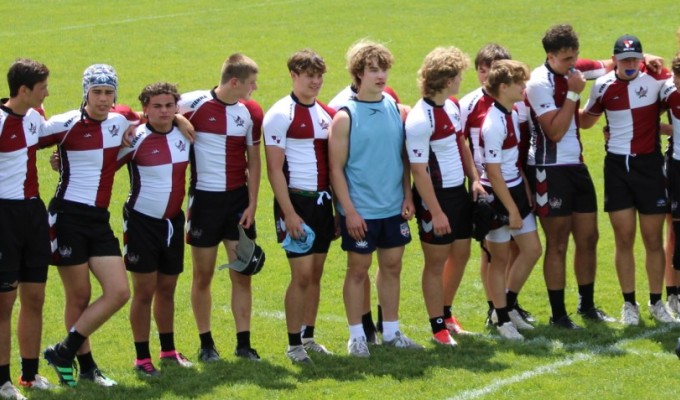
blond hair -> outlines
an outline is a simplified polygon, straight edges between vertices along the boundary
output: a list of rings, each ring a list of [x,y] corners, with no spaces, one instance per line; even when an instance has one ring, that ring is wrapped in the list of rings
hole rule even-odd
[[[529,69],[525,63],[513,60],[499,60],[493,62],[484,85],[486,91],[494,97],[498,97],[501,84],[509,85],[513,83],[519,83],[527,81],[529,79],[530,75]]]
[[[360,74],[364,72],[366,66],[375,61],[380,68],[386,70],[391,68],[394,61],[392,53],[382,44],[364,39],[362,39],[351,46],[346,55],[347,59],[347,68],[353,80],[353,84],[358,88],[361,82]]]
[[[469,67],[469,57],[456,47],[437,47],[426,56],[421,67],[418,72],[418,83],[422,96],[427,97],[431,97],[442,91],[446,86],[448,81],[455,78]]]

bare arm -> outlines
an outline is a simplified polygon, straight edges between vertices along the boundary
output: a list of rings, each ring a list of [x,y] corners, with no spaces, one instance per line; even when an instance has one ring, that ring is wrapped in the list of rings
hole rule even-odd
[[[559,142],[569,129],[577,107],[577,102],[566,98],[561,108],[556,110],[550,111],[538,117],[538,121],[543,131],[552,142]],[[567,83],[569,92],[573,92],[579,94],[583,91],[585,87],[586,79],[580,71],[574,71],[568,73],[568,79]]]
[[[303,230],[301,226],[304,222],[296,212],[291,202],[288,190],[288,185],[283,172],[283,167],[285,159],[285,150],[276,146],[265,146],[265,152],[267,163],[267,170],[268,178],[276,199],[284,215],[284,222],[286,227],[286,231],[293,239],[298,239]]]
[[[249,199],[248,207],[245,209],[239,222],[245,228],[249,228],[254,221],[257,205],[261,174],[261,160],[259,144],[247,146],[247,170],[248,174],[247,179],[247,183]]]
[[[595,125],[596,123],[599,119],[600,115],[596,115],[592,114],[589,113],[584,110],[579,110],[579,117],[580,127],[583,129],[588,129]]]
[[[501,164],[487,164],[485,166],[488,178],[490,182],[495,195],[498,198],[508,211],[509,215],[509,227],[512,229],[520,229],[523,224],[521,216],[517,207],[503,178],[501,170]]]
[[[479,175],[474,163],[473,157],[463,135],[459,135],[457,138],[465,174],[471,182],[471,190],[474,202],[480,196],[485,196],[486,193],[479,180]]]

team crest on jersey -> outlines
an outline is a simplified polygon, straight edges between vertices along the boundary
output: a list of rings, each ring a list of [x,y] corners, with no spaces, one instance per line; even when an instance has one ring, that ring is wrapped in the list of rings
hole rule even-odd
[[[110,133],[111,137],[115,137],[118,136],[120,129],[120,128],[115,125],[114,125],[108,129],[109,133]]]
[[[278,145],[281,141],[281,137],[280,136],[272,135],[271,137],[273,141],[275,141]]]
[[[330,125],[328,122],[322,119],[322,120],[319,121],[319,125],[322,130],[326,130],[327,131]]]
[[[31,134],[34,135],[37,133],[37,127],[34,123],[30,123],[30,125],[28,129]]]
[[[408,225],[409,224],[405,222],[400,225],[400,232],[402,236],[407,238],[410,237],[410,230]]]
[[[355,247],[358,248],[367,248],[368,246],[368,242],[364,240],[360,240],[355,242]]]
[[[245,120],[240,116],[236,116],[236,118],[234,118],[234,123],[235,121],[236,126],[241,127],[243,127],[245,124]]]
[[[177,147],[180,152],[184,152],[186,149],[186,142],[182,141],[183,140],[179,140],[175,143],[176,149]]]
[[[423,150],[421,149],[412,149],[413,154],[417,157],[421,157],[423,153]]]
[[[641,87],[635,91],[635,93],[638,97],[639,98],[647,97],[648,89],[647,87]]]
[[[551,103],[544,103],[539,105],[540,108],[547,109],[551,107]]]
[[[60,246],[58,249],[60,256],[66,258],[71,256],[72,252],[72,248],[67,246]]]
[[[495,150],[489,150],[489,154],[493,157],[491,158],[496,158],[498,154],[499,153]]]
[[[131,253],[127,253],[126,256],[127,261],[132,264],[136,264],[139,262],[140,256],[137,254]]]
[[[560,198],[552,197],[551,199],[550,197],[549,204],[551,209],[560,209],[562,205],[563,200]]]

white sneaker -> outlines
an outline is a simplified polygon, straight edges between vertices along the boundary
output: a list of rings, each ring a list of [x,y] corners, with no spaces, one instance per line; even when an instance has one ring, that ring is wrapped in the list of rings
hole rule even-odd
[[[386,341],[388,340],[383,340],[383,345],[387,346],[391,346],[397,348],[419,350],[424,349],[424,346],[416,343],[406,336],[399,331],[395,331],[395,336],[392,340]]]
[[[653,305],[648,302],[649,310],[652,316],[657,322],[664,323],[678,323],[679,321],[670,315],[663,302],[659,300]]]
[[[0,388],[0,398],[6,399],[19,400],[26,400],[26,397],[22,395],[14,385],[10,381],[6,381]]]
[[[675,317],[680,317],[680,298],[676,295],[669,295],[666,302],[666,306],[671,315]]]
[[[302,345],[297,345],[295,346],[288,346],[288,351],[287,349],[286,355],[293,363],[298,364],[309,364],[313,362]]]
[[[640,319],[640,313],[638,304],[633,304],[629,302],[625,302],[622,308],[621,317],[621,324],[629,326],[635,326],[639,325]]]
[[[370,354],[367,342],[365,337],[357,337],[359,338],[349,339],[347,346],[348,352],[350,356],[362,358],[366,358],[370,357]]]
[[[54,389],[57,387],[52,384],[44,377],[38,374],[36,374],[33,381],[24,381],[20,375],[18,385],[22,387],[42,390],[49,390]]]
[[[308,352],[320,353],[321,354],[328,355],[332,355],[333,353],[329,351],[326,347],[322,345],[317,343],[313,338],[303,338],[302,341],[304,349]]]
[[[531,330],[535,329],[534,326],[525,321],[524,319],[516,309],[512,309],[508,314],[510,318],[516,329],[523,330]]]
[[[523,340],[524,338],[519,332],[515,326],[512,322],[507,322],[497,327],[498,332],[503,338],[511,340]]]

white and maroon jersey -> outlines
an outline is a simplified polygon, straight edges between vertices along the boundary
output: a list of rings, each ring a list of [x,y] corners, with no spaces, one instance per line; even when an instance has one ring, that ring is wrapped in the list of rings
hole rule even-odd
[[[330,127],[335,111],[331,108],[317,101],[311,105],[302,104],[293,93],[277,101],[268,111],[264,117],[263,129],[266,146],[275,146],[284,150],[285,156],[283,171],[290,188],[311,191],[324,191],[329,189],[328,139]]]
[[[0,199],[15,200],[27,199],[39,197],[39,189],[36,162],[36,154],[39,144],[39,137],[43,126],[44,120],[37,110],[31,109],[24,115],[15,114],[12,110],[0,105]]]
[[[244,186],[247,181],[247,161],[246,154],[248,146],[254,146],[260,144],[263,112],[258,103],[253,100],[231,104],[224,103],[217,98],[213,89],[183,94],[178,104],[181,113],[193,124],[196,134],[191,153],[191,187],[202,191],[223,192]]]
[[[484,164],[501,164],[501,170],[504,181],[508,187],[513,187],[521,183],[521,176],[518,164],[519,148],[519,118],[516,110],[506,110],[503,106],[498,103],[494,103],[488,111],[482,126],[480,140],[480,146],[484,156]],[[491,186],[486,170],[482,172],[481,182],[486,185]]]
[[[448,98],[442,106],[438,106],[429,100],[423,98],[418,101],[407,116],[405,124],[406,144],[410,164],[427,164],[434,189],[455,187],[464,184],[465,177],[460,150],[458,146],[458,137],[462,136],[460,111],[458,105]]]
[[[134,210],[151,217],[160,219],[173,218],[181,211],[181,207],[185,194],[185,182],[186,170],[189,163],[190,144],[181,132],[175,126],[170,132],[164,133],[156,132],[148,123],[137,128],[130,147],[121,148],[118,154],[118,162],[120,167],[127,162],[130,179],[130,191],[127,201],[127,205]]]
[[[57,144],[61,163],[60,178],[55,195],[56,198],[108,209],[111,196],[114,177],[117,167],[117,155],[120,148],[123,136],[132,123],[119,113],[109,112],[106,120],[102,121],[91,119],[78,109],[66,113],[54,116],[47,121],[44,126],[44,131],[40,138],[40,146],[44,147]]]
[[[353,85],[349,85],[342,90],[328,103],[328,107],[332,108],[333,110],[337,111],[341,108],[346,105],[348,101],[356,99],[357,89]],[[395,91],[391,88],[388,85],[383,92],[386,97],[391,98],[398,104],[401,103]]]
[[[480,176],[483,171],[483,154],[479,148],[479,139],[482,125],[488,111],[494,102],[494,99],[480,87],[472,92],[464,96],[460,101],[461,119],[463,127],[463,133],[469,142],[475,165]],[[515,105],[517,111],[520,128],[526,124],[528,120],[528,110],[524,102],[517,102]]]
[[[680,143],[680,92],[678,92],[676,87],[673,82],[672,78],[665,82],[661,90],[662,107],[668,110],[668,118],[673,128],[672,143]],[[672,157],[676,160],[680,160],[680,145],[678,146],[673,146],[673,152]]]
[[[583,112],[594,115],[606,114],[607,122],[609,129],[609,137],[606,143],[606,150],[611,153],[620,155],[647,154],[660,151],[660,142],[659,131],[661,106],[660,101],[661,87],[665,81],[659,80],[646,73],[641,72],[632,80],[628,81],[617,78],[616,71],[612,71],[602,77],[597,79],[591,90],[590,96]]]

